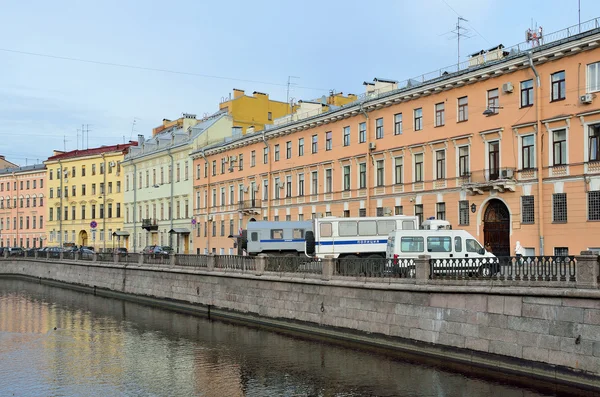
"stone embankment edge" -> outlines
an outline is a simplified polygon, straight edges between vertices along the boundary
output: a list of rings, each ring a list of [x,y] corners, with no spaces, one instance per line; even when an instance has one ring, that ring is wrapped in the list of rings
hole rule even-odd
[[[123,300],[192,315],[203,316],[213,320],[221,320],[273,330],[305,337],[323,339],[338,343],[348,343],[353,345],[393,351],[431,361],[431,363],[439,365],[439,359],[447,360],[450,368],[452,364],[475,371],[479,368],[487,371],[483,374],[498,378],[497,371],[519,377],[525,377],[532,380],[549,381],[557,384],[596,392],[600,392],[600,379],[568,368],[488,353],[433,344],[401,338],[317,325],[312,323],[272,318],[188,302],[128,293],[32,276],[0,273],[0,278],[20,279],[50,286],[69,289],[98,296]],[[308,281],[322,282],[320,280],[304,279]],[[214,276],[218,276],[213,273],[206,273]],[[524,382],[521,378],[516,382]],[[280,277],[273,277],[280,281]],[[464,289],[463,285],[458,289]],[[417,291],[423,292],[422,288]]]

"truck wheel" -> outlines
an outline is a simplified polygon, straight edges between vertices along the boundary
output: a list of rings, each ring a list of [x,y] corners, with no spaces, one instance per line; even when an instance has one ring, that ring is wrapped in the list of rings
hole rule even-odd
[[[306,231],[305,236],[306,253],[311,256],[315,254],[316,243],[315,240],[314,232],[312,231]]]

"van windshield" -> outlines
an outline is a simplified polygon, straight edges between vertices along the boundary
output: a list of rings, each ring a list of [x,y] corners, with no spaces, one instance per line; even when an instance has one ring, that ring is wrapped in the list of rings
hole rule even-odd
[[[480,252],[482,248],[480,244],[476,240],[472,239],[467,239],[466,242],[466,246],[467,252],[476,252],[474,253]]]

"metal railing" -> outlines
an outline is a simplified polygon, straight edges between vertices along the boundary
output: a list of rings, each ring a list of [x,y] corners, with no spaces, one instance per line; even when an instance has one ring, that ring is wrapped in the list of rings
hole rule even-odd
[[[430,259],[430,273],[432,279],[492,279],[504,281],[558,281],[571,282],[575,281],[576,262],[574,256],[532,256],[526,257],[461,258],[446,258]]]
[[[335,275],[343,276],[362,277],[369,277],[380,278],[384,277],[411,278],[415,278],[415,266],[414,259],[408,258],[400,258],[396,259],[386,258],[341,258],[336,261],[334,272]]]
[[[63,259],[68,260],[75,260],[76,258],[76,253],[72,251],[68,251],[70,252],[63,252]]]
[[[322,265],[320,260],[303,256],[271,256],[266,258],[265,271],[267,272],[290,273],[322,274]]]
[[[153,254],[143,254],[143,263],[145,264],[162,265],[169,265],[170,263],[170,256],[166,254],[156,253],[158,254],[151,253]]]
[[[468,172],[465,173],[459,177],[463,184],[476,184],[487,183],[496,181],[500,181],[513,180],[516,176],[516,168],[498,167],[500,168],[486,169]]]
[[[207,268],[208,266],[208,255],[184,254],[175,254],[175,265],[179,266]]]
[[[244,271],[251,270],[256,270],[255,258],[250,256],[228,255],[220,255],[214,257],[214,265],[215,269],[236,270]]]
[[[119,258],[119,262],[131,264],[135,264],[139,263],[140,253],[129,253],[125,254],[120,254]]]
[[[246,210],[250,209],[259,208],[261,207],[261,200],[259,199],[249,199],[251,200],[246,200],[239,202],[239,210]]]
[[[114,254],[111,252],[104,252],[100,253],[97,253],[96,256],[96,261],[99,262],[114,262]]]

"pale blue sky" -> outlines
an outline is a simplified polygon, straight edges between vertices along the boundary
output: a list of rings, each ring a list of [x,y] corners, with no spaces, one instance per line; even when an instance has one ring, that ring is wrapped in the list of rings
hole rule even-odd
[[[122,142],[131,137],[133,119],[138,117],[133,138],[140,133],[148,136],[163,118],[176,119],[183,112],[201,114],[217,111],[220,98],[228,95],[233,88],[266,92],[274,99],[285,100],[287,75],[299,76],[291,96],[297,99],[317,98],[333,89],[347,93],[363,93],[362,81],[379,77],[402,80],[456,63],[456,42],[442,35],[453,29],[457,16],[450,6],[468,20],[471,38],[462,42],[462,60],[470,53],[502,43],[507,46],[522,42],[532,18],[549,33],[578,23],[577,0],[547,0],[543,2],[467,0],[372,1],[241,1],[235,0],[214,2],[185,0],[153,1],[104,0],[94,1],[0,0],[3,20],[0,30],[0,151],[12,161],[23,165],[45,160],[56,149],[63,149],[63,135],[67,136],[67,150],[75,149],[77,129],[83,124],[90,124],[89,147]],[[29,52],[272,83],[268,84],[139,70],[19,54],[5,50]],[[600,0],[581,0],[581,21],[600,17]]]

